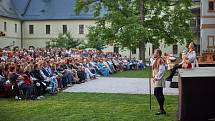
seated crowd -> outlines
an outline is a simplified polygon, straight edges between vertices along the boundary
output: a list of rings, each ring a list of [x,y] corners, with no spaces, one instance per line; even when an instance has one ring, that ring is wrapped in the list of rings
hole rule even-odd
[[[65,49],[60,48],[50,49],[40,49],[42,48],[34,49],[30,48],[29,50],[25,49],[21,49],[15,48],[13,50],[9,48],[5,48],[0,50],[0,93],[12,95],[17,99],[25,98],[28,99],[38,99],[42,98],[44,94],[48,92],[52,95],[55,95],[59,91],[75,84],[80,84],[90,80],[96,79],[100,75],[107,77],[110,74],[120,71],[135,69],[144,69],[144,66],[143,62],[134,58],[133,59],[129,59],[118,54],[114,53],[106,53],[98,51],[92,50],[87,50]]]

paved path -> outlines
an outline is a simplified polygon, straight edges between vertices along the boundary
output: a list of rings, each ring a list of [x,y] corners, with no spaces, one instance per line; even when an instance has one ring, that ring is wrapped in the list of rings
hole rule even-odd
[[[89,81],[85,83],[79,84],[77,84],[63,91],[66,92],[84,92],[101,93],[116,93],[135,94],[149,94],[149,82],[147,78],[114,78],[108,77],[106,78],[102,77],[97,78],[99,79]],[[178,95],[178,89],[169,88],[169,82],[166,82],[166,88],[164,89],[164,93],[170,95]]]

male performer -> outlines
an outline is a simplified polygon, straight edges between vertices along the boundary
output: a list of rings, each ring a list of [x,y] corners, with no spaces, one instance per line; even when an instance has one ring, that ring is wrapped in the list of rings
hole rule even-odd
[[[166,69],[165,68],[165,64],[163,58],[161,57],[162,53],[163,52],[159,49],[156,49],[154,53],[154,56],[152,60],[151,59],[152,63],[152,69],[153,79],[154,91],[154,95],[156,98],[159,104],[160,108],[160,110],[154,115],[161,115],[166,114],[165,110],[164,109],[164,101],[165,99],[163,93],[163,88],[165,88],[165,84],[164,75]]]

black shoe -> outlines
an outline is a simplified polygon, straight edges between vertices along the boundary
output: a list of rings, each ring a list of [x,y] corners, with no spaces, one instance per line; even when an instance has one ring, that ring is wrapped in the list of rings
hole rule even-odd
[[[158,112],[154,114],[156,115],[165,115],[166,114],[165,110],[161,110],[163,111],[158,111]]]
[[[76,84],[80,84],[82,83],[78,81],[77,83],[76,81]]]

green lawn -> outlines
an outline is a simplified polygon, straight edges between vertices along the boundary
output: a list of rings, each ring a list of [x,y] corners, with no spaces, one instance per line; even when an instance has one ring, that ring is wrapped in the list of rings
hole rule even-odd
[[[145,70],[132,70],[128,71],[118,72],[109,76],[113,77],[120,77],[135,78],[149,78],[150,73],[150,69],[148,68],[143,69]],[[169,75],[169,71],[166,71],[165,77],[167,77]]]
[[[166,101],[165,108],[166,106],[167,115],[161,116],[155,116],[154,114],[158,106],[153,96],[152,105],[152,111],[149,111],[149,95],[139,95],[117,94],[105,94],[83,93],[60,93],[56,96],[48,96],[44,99],[39,101],[16,101],[13,99],[4,99],[0,98],[0,120],[3,121],[175,121],[176,117],[177,100],[177,96],[166,96]]]

